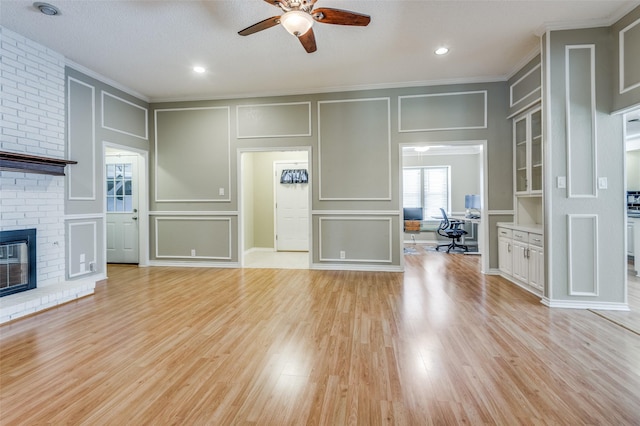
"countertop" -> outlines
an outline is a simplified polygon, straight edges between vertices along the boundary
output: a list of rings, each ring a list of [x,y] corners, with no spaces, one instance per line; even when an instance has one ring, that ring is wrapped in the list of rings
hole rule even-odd
[[[516,224],[512,222],[498,222],[496,225],[499,227],[526,232],[541,234],[543,233],[543,226],[539,224],[530,224],[526,225],[520,224]]]

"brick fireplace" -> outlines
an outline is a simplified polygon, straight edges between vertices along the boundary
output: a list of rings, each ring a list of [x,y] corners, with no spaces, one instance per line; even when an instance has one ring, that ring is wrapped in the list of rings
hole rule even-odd
[[[0,324],[20,317],[94,292],[95,282],[66,281],[65,188],[65,176],[33,170],[21,170],[7,164],[8,158],[3,153],[0,170],[0,231],[17,231],[34,228],[37,233],[35,268],[37,288],[0,298]],[[19,154],[30,157],[43,157],[62,160],[66,158],[65,139],[65,120],[66,112],[65,89],[65,59],[62,55],[0,26],[2,42],[0,46],[0,71],[3,84],[1,95],[2,104],[0,138],[0,152]]]

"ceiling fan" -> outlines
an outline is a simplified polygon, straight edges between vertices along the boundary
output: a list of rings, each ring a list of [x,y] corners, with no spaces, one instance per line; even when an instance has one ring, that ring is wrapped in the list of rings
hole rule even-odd
[[[317,0],[263,0],[272,5],[280,8],[284,13],[280,16],[271,17],[246,28],[238,32],[239,35],[245,36],[282,24],[288,32],[297,37],[307,52],[311,53],[317,50],[315,38],[312,26],[314,22],[330,24],[356,26],[367,26],[371,20],[370,16],[345,10],[329,8],[323,8],[313,9]]]

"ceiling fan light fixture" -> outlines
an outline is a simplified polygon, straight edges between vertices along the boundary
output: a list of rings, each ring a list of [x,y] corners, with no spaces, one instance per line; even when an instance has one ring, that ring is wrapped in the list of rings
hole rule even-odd
[[[311,15],[305,12],[298,10],[293,10],[285,13],[280,17],[280,22],[287,31],[291,34],[297,37],[303,35],[312,27],[313,23],[313,19]]]

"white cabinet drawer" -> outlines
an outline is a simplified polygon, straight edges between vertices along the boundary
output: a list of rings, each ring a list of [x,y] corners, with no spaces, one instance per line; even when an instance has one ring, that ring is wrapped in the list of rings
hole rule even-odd
[[[530,233],[529,236],[528,240],[529,244],[541,247],[545,246],[544,245],[544,240],[542,235],[540,234],[536,234]]]
[[[498,237],[511,238],[512,238],[512,231],[511,229],[503,228],[498,228]]]
[[[519,230],[514,230],[513,233],[513,238],[515,241],[519,241],[528,242],[528,232],[518,231]]]

